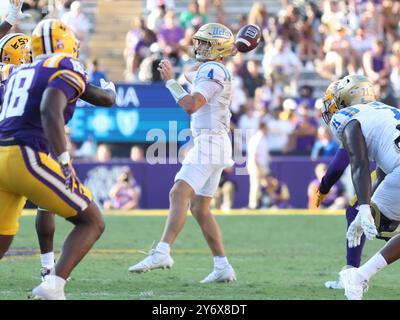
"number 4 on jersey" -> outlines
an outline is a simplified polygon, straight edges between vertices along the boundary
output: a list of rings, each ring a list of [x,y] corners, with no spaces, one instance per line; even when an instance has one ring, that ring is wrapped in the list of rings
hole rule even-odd
[[[214,69],[211,69],[208,74],[207,77],[211,79],[214,79]]]

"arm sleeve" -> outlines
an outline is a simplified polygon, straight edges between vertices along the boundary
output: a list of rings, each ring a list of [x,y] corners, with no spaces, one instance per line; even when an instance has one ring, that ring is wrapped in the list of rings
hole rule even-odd
[[[345,149],[341,148],[336,152],[333,160],[330,163],[327,172],[323,178],[322,178],[319,190],[322,194],[327,194],[335,183],[339,180],[346,168],[350,162],[349,157]]]
[[[222,86],[216,82],[210,81],[202,81],[194,86],[192,90],[192,93],[198,92],[199,93],[205,98],[207,102],[213,97],[222,91]]]

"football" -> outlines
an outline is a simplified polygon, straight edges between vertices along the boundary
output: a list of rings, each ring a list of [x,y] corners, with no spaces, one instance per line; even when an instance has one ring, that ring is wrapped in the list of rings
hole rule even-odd
[[[235,43],[236,47],[239,52],[248,52],[256,48],[258,45],[261,39],[261,30],[258,26],[253,24],[249,24],[244,26],[239,30],[237,34]]]

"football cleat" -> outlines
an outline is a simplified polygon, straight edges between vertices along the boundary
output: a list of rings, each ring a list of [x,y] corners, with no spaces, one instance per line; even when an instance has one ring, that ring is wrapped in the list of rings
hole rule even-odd
[[[340,281],[342,284],[345,291],[345,295],[348,300],[362,300],[365,288],[369,289],[367,281],[362,279],[362,278],[358,273],[358,268],[351,268],[342,271],[339,273],[340,277]]]
[[[339,276],[338,280],[328,281],[325,282],[325,287],[329,289],[343,289],[343,285],[342,284],[340,281],[340,277]],[[342,268],[342,270],[344,270],[348,269],[353,268],[353,266],[347,265]]]
[[[63,287],[56,286],[55,281],[55,276],[52,275],[48,275],[42,283],[32,290],[32,296],[34,300],[66,300]]]
[[[324,285],[328,289],[340,290],[344,289],[343,285],[340,280],[340,275],[338,279],[339,280],[326,281]],[[363,291],[365,294],[368,290],[368,283],[364,282],[362,283],[363,287]],[[348,265],[347,265],[342,268],[342,270],[350,269],[355,267]]]
[[[343,289],[343,285],[341,284],[340,279],[336,281],[326,281],[325,283],[325,287],[329,289]]]
[[[160,252],[155,249],[151,249],[147,257],[140,262],[132,266],[128,269],[129,272],[136,273],[141,273],[149,271],[155,269],[163,269],[170,268],[173,266],[174,262],[170,254],[165,254]]]
[[[42,283],[44,280],[45,282],[46,277],[50,275],[53,268],[49,269],[51,268],[42,267],[40,270],[40,275]]]
[[[53,268],[49,268],[43,267],[40,270],[41,282],[45,281],[46,277],[50,275],[55,275],[55,270],[53,266]],[[66,282],[69,282],[72,278],[70,277],[69,276],[66,280]]]
[[[200,282],[200,283],[221,282],[229,282],[236,281],[236,274],[232,266],[228,265],[222,268],[217,268],[215,267],[213,271],[205,278],[201,281]]]

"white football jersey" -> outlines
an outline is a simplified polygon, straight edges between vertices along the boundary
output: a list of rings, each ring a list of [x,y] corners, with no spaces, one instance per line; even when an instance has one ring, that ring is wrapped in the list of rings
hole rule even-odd
[[[191,122],[190,126],[192,131],[204,129],[209,129],[229,132],[231,113],[229,109],[232,95],[231,88],[231,76],[229,72],[223,64],[211,61],[201,65],[196,74],[193,81],[192,93],[197,92],[201,93],[206,99],[207,103],[191,115]]]
[[[334,135],[341,141],[344,128],[351,120],[355,119],[359,121],[363,135],[365,139],[368,150],[368,156],[370,160],[375,162],[387,175],[400,165],[400,125],[398,129],[395,127],[400,124],[400,110],[377,101],[366,104],[360,104],[339,110],[333,116],[330,123],[330,127]]]

